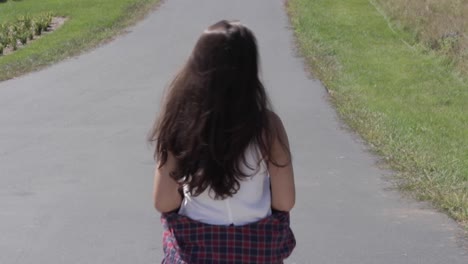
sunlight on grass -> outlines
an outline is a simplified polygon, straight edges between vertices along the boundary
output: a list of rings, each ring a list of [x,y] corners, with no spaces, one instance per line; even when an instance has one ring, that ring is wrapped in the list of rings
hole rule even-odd
[[[314,72],[330,90],[339,112],[349,125],[355,129],[399,172],[402,188],[413,190],[416,196],[422,199],[431,201],[437,206],[445,210],[459,221],[468,221],[468,84],[456,75],[452,66],[443,58],[427,52],[410,34],[391,29],[383,16],[366,0],[342,0],[338,1],[316,0],[290,0],[289,6],[292,22],[303,54],[309,61]]]

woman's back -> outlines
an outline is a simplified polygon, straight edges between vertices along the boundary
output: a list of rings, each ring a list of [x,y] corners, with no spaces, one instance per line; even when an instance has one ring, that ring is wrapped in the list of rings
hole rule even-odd
[[[206,29],[200,37],[188,60],[171,83],[159,118],[150,137],[156,144],[155,156],[158,161],[154,183],[154,196],[155,208],[161,212],[164,230],[163,245],[167,263],[279,263],[290,254],[296,242],[289,226],[289,212],[294,205],[295,191],[291,157],[286,133],[280,119],[272,110],[264,87],[258,75],[258,54],[256,40],[252,32],[239,22],[220,21]]]
[[[243,173],[250,176],[240,181],[240,186],[238,192],[231,197],[223,199],[214,199],[212,191],[208,189],[197,196],[192,196],[185,187],[184,196],[179,213],[199,222],[216,225],[230,225],[232,224],[237,226],[252,223],[271,215],[271,203],[270,180],[266,163],[262,158],[257,146],[251,143],[245,152],[245,165],[242,161],[241,168]]]

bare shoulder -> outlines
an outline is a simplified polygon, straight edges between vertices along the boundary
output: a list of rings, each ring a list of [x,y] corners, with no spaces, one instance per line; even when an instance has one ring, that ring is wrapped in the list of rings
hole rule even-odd
[[[268,116],[270,123],[271,128],[274,133],[282,142],[287,144],[287,140],[288,142],[286,131],[284,127],[283,123],[281,119],[275,112],[271,111],[269,111],[268,114]]]
[[[274,125],[281,124],[282,126],[282,122],[280,117],[274,112],[270,110],[267,113],[269,121]]]

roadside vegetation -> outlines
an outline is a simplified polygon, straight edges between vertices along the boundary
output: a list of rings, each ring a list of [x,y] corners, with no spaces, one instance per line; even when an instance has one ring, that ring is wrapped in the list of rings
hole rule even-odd
[[[397,170],[400,187],[420,199],[429,201],[467,227],[468,221],[468,84],[466,75],[460,74],[453,59],[427,48],[422,36],[409,29],[416,26],[408,24],[405,28],[398,26],[387,14],[401,9],[388,10],[376,2],[367,0],[288,0],[288,8],[301,51],[306,58],[314,75],[322,80],[329,91],[332,99],[343,119],[367,141],[371,147],[383,157],[393,169]]]
[[[457,70],[463,74],[468,75],[468,0],[375,0],[387,16],[390,21],[398,28],[411,33],[416,40],[427,48],[432,50],[443,56],[447,56],[454,64]]]
[[[27,15],[18,17],[13,23],[8,23],[0,24],[0,56],[4,55],[4,51],[8,49],[12,52],[18,50],[18,45],[22,46],[26,46],[27,43],[42,35],[42,33],[48,31],[51,27],[53,18],[51,13],[46,13],[39,16],[33,17]]]
[[[9,36],[2,45],[4,53],[7,47],[17,51],[0,56],[0,81],[12,78],[21,74],[38,69],[79,53],[97,45],[123,31],[125,27],[135,22],[151,9],[160,0],[82,0],[78,1],[72,0],[43,0],[39,1],[33,0],[10,1],[0,0],[0,25],[7,28],[8,34],[13,37],[12,33],[21,30],[15,25],[24,25],[24,21],[35,23],[32,18],[44,17],[49,19],[53,17],[67,18],[65,24],[53,32],[45,35],[40,38],[25,45],[21,44],[22,40],[28,42],[28,39],[24,39],[23,33],[13,35],[17,38],[16,46]]]

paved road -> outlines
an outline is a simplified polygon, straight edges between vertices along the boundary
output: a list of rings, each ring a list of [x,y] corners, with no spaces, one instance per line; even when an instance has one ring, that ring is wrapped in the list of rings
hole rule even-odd
[[[87,54],[65,61],[47,69],[0,84],[0,264],[33,263],[63,264],[93,263],[100,264],[157,263],[161,257],[160,228],[157,213],[152,209],[151,194],[153,164],[150,147],[144,142],[158,108],[163,89],[189,53],[199,33],[208,25],[223,18],[242,20],[257,33],[263,64],[263,78],[278,113],[283,119],[289,134],[293,150],[298,193],[297,205],[292,214],[292,225],[299,245],[287,263],[353,264],[438,263],[468,264],[467,251],[460,236],[461,231],[453,221],[421,204],[401,197],[385,178],[390,174],[376,166],[377,161],[355,137],[344,129],[327,101],[326,93],[319,81],[307,77],[302,60],[295,55],[292,33],[284,11],[283,0],[197,0],[167,0],[159,9],[133,28],[131,32]]]

